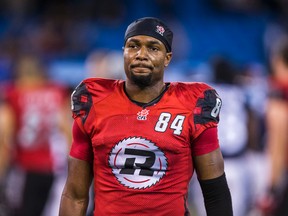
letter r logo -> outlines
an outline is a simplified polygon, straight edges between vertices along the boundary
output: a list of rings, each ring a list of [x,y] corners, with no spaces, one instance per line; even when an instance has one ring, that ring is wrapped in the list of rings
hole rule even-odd
[[[140,168],[140,170],[139,175],[148,176],[153,176],[153,173],[154,171],[150,169],[153,166],[155,162],[155,157],[156,159],[155,153],[154,153],[150,151],[134,149],[125,148],[124,154],[138,156],[142,156],[146,158],[144,163],[135,163],[136,157],[130,158],[126,158],[125,165],[124,163],[124,168],[121,169],[120,174],[128,174],[133,175],[135,171],[135,166],[139,168]]]

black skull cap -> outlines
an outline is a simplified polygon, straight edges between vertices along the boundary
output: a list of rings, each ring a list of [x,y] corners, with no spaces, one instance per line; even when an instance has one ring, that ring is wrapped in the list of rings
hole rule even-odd
[[[171,52],[172,48],[173,33],[169,28],[164,22],[157,18],[151,17],[145,17],[136,20],[129,25],[126,30],[124,40],[124,44],[125,44],[128,38],[138,35],[144,35],[153,37],[159,40],[165,45],[167,52]]]

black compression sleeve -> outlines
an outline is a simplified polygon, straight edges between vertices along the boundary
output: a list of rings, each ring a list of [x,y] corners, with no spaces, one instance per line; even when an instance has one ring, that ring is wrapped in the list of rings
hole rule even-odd
[[[204,180],[199,180],[199,181],[202,191],[204,199],[205,209],[206,207],[207,216],[233,216],[232,203],[230,191],[227,182],[226,178],[225,173],[223,175],[214,179]]]

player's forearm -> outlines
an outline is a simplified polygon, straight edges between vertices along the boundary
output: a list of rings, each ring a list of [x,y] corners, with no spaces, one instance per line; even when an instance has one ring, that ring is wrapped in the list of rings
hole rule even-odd
[[[202,191],[204,199],[207,216],[219,216],[217,215],[226,216],[233,216],[232,203],[231,197],[225,174],[223,174],[223,175],[214,179],[206,180],[199,181]]]
[[[61,202],[60,207],[59,216],[86,216],[87,206],[88,206],[89,198],[81,200],[75,199],[71,197],[66,194],[62,194]]]
[[[15,124],[15,120],[14,115],[11,110],[13,109],[11,108],[6,105],[0,104],[0,180],[6,173],[8,167],[9,167],[11,151],[11,144],[14,137]]]
[[[9,152],[7,155],[7,151],[6,153],[0,146],[0,183],[3,177],[4,179],[5,174],[6,176],[7,169],[9,166]]]
[[[269,183],[271,187],[277,187],[277,185],[280,185],[281,180],[284,176],[285,170],[285,162],[286,162],[285,158],[286,147],[284,141],[281,136],[275,136],[273,139],[270,135],[270,138],[267,140],[270,140],[269,147],[269,155],[271,164],[270,175],[270,181]]]
[[[269,184],[271,184],[271,187],[278,187],[280,184],[282,178],[284,177],[286,164],[286,157],[288,137],[287,131],[288,125],[288,120],[287,107],[282,103],[278,101],[272,101],[269,105],[269,109],[267,112],[267,129],[268,127],[267,141],[268,151],[270,159],[271,165],[271,176]]]

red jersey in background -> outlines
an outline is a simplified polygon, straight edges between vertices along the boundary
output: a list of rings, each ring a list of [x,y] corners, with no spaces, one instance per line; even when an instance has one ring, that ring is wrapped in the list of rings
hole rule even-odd
[[[16,127],[15,148],[14,160],[16,164],[25,170],[38,172],[51,173],[53,169],[53,156],[51,152],[53,138],[59,131],[59,120],[66,96],[66,91],[60,86],[53,84],[47,84],[31,87],[17,87],[17,85],[9,87],[7,93],[7,99],[16,114]]]

